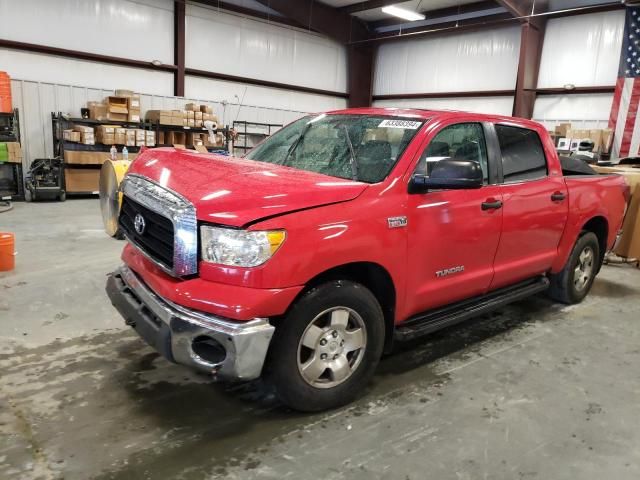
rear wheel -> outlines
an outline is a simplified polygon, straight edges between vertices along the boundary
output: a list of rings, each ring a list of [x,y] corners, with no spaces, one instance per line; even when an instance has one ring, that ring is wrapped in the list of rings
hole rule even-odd
[[[303,411],[316,411],[336,407],[352,401],[364,388],[371,377],[382,353],[384,338],[384,318],[379,304],[371,292],[362,285],[348,281],[332,281],[311,289],[299,299],[276,330],[269,357],[268,374],[280,399],[292,408]]]
[[[581,302],[590,290],[598,270],[600,259],[600,248],[597,236],[591,232],[584,232],[578,239],[566,264],[562,271],[556,274],[550,276],[551,285],[550,283],[549,295],[554,299],[563,303],[572,304]]]

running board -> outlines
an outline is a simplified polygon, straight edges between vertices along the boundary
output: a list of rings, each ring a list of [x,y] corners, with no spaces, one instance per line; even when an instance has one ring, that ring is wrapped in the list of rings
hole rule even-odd
[[[536,278],[490,292],[484,295],[457,302],[413,317],[395,328],[394,339],[400,341],[406,341],[458,323],[468,319],[494,310],[515,301],[520,300],[548,289],[549,281],[546,277],[536,277]]]

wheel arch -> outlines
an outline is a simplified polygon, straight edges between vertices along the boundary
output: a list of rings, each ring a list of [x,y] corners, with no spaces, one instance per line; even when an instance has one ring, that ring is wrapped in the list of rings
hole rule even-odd
[[[380,304],[383,311],[385,326],[385,335],[384,352],[388,353],[392,348],[397,295],[396,287],[388,270],[381,265],[373,262],[360,261],[335,266],[318,274],[305,283],[305,287],[298,295],[291,304],[292,305],[303,295],[314,287],[332,280],[349,280],[361,284],[370,290]]]
[[[606,218],[602,216],[594,216],[583,225],[581,231],[584,232],[591,232],[595,234],[598,239],[599,249],[600,250],[599,254],[598,271],[600,270],[607,248],[607,244],[609,229],[608,222]]]

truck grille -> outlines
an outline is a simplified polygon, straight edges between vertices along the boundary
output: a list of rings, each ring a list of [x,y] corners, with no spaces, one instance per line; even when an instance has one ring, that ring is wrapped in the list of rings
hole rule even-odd
[[[125,234],[129,239],[153,259],[161,263],[169,269],[173,269],[174,259],[174,227],[171,220],[161,215],[138,203],[124,195],[119,219],[119,223]],[[144,219],[144,229],[142,233],[138,232],[135,227],[135,219],[138,214]]]

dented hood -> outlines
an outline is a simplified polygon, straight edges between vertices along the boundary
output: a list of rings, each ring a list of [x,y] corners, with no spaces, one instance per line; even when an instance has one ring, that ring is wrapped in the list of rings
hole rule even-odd
[[[239,227],[266,217],[271,217],[298,210],[352,200],[366,189],[367,184],[276,165],[244,159],[169,148],[147,149],[132,164],[129,172],[146,177],[163,186],[180,194],[196,206],[198,220]]]

